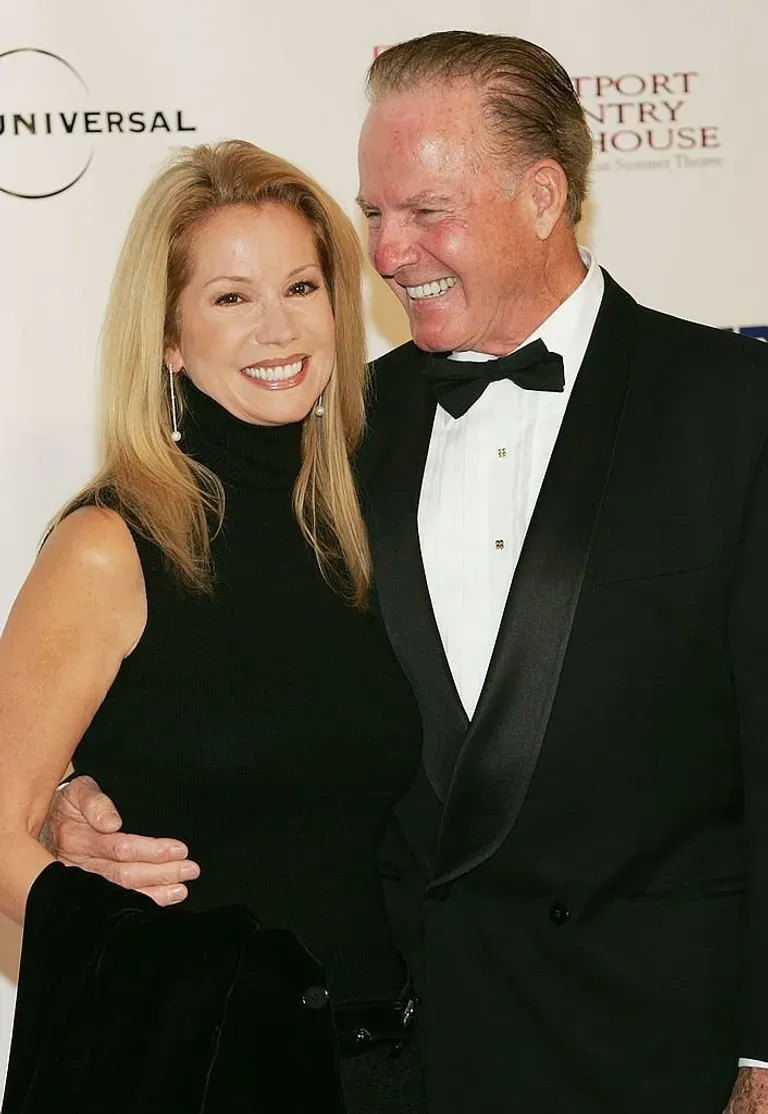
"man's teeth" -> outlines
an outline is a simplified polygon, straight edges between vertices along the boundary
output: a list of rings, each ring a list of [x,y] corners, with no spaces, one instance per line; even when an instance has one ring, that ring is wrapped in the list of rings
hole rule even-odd
[[[271,381],[280,381],[292,378],[300,373],[304,360],[300,360],[293,363],[266,368],[264,367],[247,367],[242,369],[244,374],[250,378]]]
[[[406,285],[406,290],[409,297],[416,300],[441,296],[455,285],[456,281],[456,277],[450,276],[421,285],[410,287]]]

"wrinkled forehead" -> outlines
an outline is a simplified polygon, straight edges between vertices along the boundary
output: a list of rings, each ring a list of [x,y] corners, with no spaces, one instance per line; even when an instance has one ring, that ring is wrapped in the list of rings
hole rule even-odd
[[[483,157],[480,143],[481,111],[477,91],[469,85],[457,88],[428,88],[381,96],[372,103],[362,129],[359,146],[360,190],[403,186],[403,176],[418,176],[424,179],[419,188],[429,188],[428,179],[434,179],[435,188],[453,181],[459,183],[482,170]]]
[[[372,103],[367,114],[361,134],[360,149],[367,152],[371,146],[394,145],[413,142],[423,135],[439,136],[459,141],[465,141],[476,135],[482,122],[482,105],[479,89],[467,82],[446,85],[423,85],[410,90],[379,95]]]

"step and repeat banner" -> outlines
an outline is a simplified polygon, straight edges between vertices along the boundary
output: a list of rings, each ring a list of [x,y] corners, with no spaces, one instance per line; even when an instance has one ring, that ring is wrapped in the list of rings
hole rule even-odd
[[[363,75],[377,49],[436,29],[461,28],[517,34],[545,45],[567,66],[589,116],[596,144],[592,196],[581,235],[617,279],[641,300],[675,314],[768,339],[768,292],[764,271],[768,245],[765,199],[768,194],[768,100],[763,79],[768,13],[764,0],[644,0],[438,0],[391,0],[376,6],[353,0],[282,3],[278,0],[232,0],[216,7],[202,0],[132,0],[131,5],[101,0],[29,0],[3,4],[0,25],[0,625],[28,568],[48,517],[91,472],[95,463],[96,345],[107,289],[124,230],[141,190],[172,147],[239,136],[282,154],[310,171],[354,214],[356,138],[365,110]],[[367,291],[371,354],[376,355],[407,338],[407,323],[392,295],[372,276]],[[0,1088],[4,1079],[19,943],[18,930],[0,917]]]

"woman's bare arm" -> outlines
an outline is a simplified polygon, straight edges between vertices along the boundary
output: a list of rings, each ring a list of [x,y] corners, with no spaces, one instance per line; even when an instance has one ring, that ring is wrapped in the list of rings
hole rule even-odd
[[[141,565],[130,532],[116,513],[87,506],[66,517],[46,542],[16,600],[0,640],[0,911],[20,921],[32,882],[53,858],[37,840],[54,792],[84,732],[111,685],[125,656],[136,646],[146,624],[146,602]]]

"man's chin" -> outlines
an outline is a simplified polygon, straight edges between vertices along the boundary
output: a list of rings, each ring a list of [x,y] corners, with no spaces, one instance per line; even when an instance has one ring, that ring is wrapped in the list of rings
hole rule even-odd
[[[449,330],[441,330],[422,328],[412,326],[412,338],[417,347],[426,352],[443,353],[453,351],[458,342],[455,336],[450,335]]]

